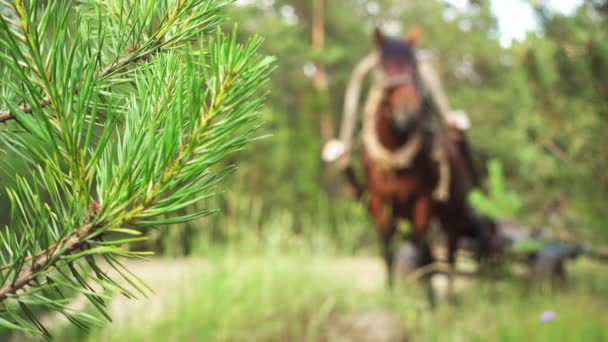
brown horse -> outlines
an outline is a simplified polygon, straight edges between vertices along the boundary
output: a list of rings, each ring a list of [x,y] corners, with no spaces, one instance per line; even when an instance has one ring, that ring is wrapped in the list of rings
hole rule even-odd
[[[482,224],[474,215],[467,203],[467,195],[472,185],[471,168],[460,144],[452,139],[438,137],[438,127],[432,128],[432,106],[423,94],[422,85],[417,72],[417,62],[414,49],[415,41],[412,37],[404,40],[388,39],[377,29],[376,34],[376,46],[379,56],[379,64],[376,73],[380,75],[380,95],[373,113],[370,132],[384,150],[394,153],[411,147],[415,138],[418,142],[411,149],[411,160],[407,166],[387,166],[373,152],[374,147],[364,139],[361,154],[365,176],[365,187],[358,186],[352,168],[345,169],[347,178],[357,188],[367,193],[368,208],[379,234],[388,274],[388,284],[392,285],[393,257],[391,242],[396,232],[397,219],[408,219],[412,226],[410,240],[420,249],[422,257],[419,266],[432,262],[432,256],[425,238],[432,217],[438,220],[447,238],[448,261],[453,267],[459,238],[466,236],[487,241]],[[449,166],[449,197],[441,201],[434,198],[440,179],[440,162],[432,155],[439,150],[443,153],[445,166]],[[487,252],[488,244],[482,244],[483,252]]]

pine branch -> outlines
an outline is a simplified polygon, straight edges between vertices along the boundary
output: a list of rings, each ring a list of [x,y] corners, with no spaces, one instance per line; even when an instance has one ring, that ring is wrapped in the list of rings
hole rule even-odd
[[[0,111],[0,123],[6,122],[12,120],[17,120],[17,117],[9,110],[4,110]],[[25,105],[21,105],[20,108],[23,112],[27,114],[31,114],[32,110],[32,107],[26,104]],[[45,106],[49,104],[47,103],[43,103],[45,104],[41,104],[41,106]]]
[[[6,285],[0,288],[0,302],[4,300],[8,295],[22,288],[30,282],[33,274],[41,269],[46,265],[52,262],[55,257],[68,255],[75,250],[85,246],[88,235],[93,227],[103,231],[103,226],[93,226],[90,222],[75,230],[72,235],[41,251],[34,256],[25,258],[21,261],[29,262],[33,260],[37,260],[31,268],[23,271],[19,274],[10,286]],[[132,219],[152,205],[154,200],[159,196],[162,189],[188,161],[188,155],[193,149],[189,148],[180,151],[173,163],[169,165],[152,192],[147,193],[141,204],[126,216]],[[184,145],[188,146],[197,146],[199,141],[202,139],[207,131],[214,126],[210,125],[214,116],[225,100],[226,94],[229,88],[237,79],[238,71],[231,73],[224,78],[217,96],[212,102],[212,104],[206,113],[202,114],[201,118],[204,123],[199,131],[190,141]],[[15,265],[1,265],[0,272],[10,268]],[[132,223],[124,220],[116,224],[119,226]],[[89,207],[97,208],[100,204],[94,203]],[[97,209],[93,211],[95,212],[88,215],[90,217],[95,217]]]
[[[102,68],[97,75],[97,79],[100,80],[112,74],[140,61],[148,61],[151,57],[162,49],[170,49],[174,47],[178,47],[192,37],[186,34],[182,39],[169,39],[165,42],[168,32],[181,20],[179,19],[190,11],[202,11],[197,6],[204,8],[210,5],[192,5],[194,2],[187,6],[185,1],[177,1],[176,6],[171,13],[167,15],[167,22],[159,26],[156,32],[152,34],[152,37],[140,44],[141,48],[137,48],[131,45],[126,51],[131,54],[120,58]],[[0,123],[5,123],[12,120],[18,121],[17,115],[9,109],[0,110]],[[10,27],[17,28],[24,31],[26,37],[28,33],[26,28],[18,23],[15,24],[7,18],[0,18],[5,24],[6,30]],[[47,94],[39,103],[39,108],[44,108],[51,104],[51,99]],[[32,114],[32,106],[29,104],[22,104],[19,108],[24,114]],[[192,25],[191,29],[198,28],[196,24],[190,20],[185,20],[186,24]],[[222,6],[232,1],[219,1],[218,7]],[[20,39],[27,41],[24,36],[19,35]]]
[[[9,49],[0,51],[0,61],[6,62],[11,75],[5,92],[27,103],[19,107],[8,102],[9,109],[0,113],[0,123],[15,119],[32,135],[2,134],[0,140],[22,155],[30,168],[16,179],[16,185],[7,192],[11,205],[11,227],[0,231],[0,325],[51,336],[28,307],[36,305],[66,314],[68,298],[58,299],[49,293],[64,288],[84,294],[106,319],[111,319],[105,308],[106,296],[92,288],[87,281],[94,280],[106,290],[133,296],[97,266],[95,256],[105,258],[137,290],[144,293],[136,281],[116,268],[116,257],[138,257],[138,253],[126,251],[122,245],[145,239],[141,231],[148,227],[188,221],[213,213],[210,209],[190,214],[177,214],[179,210],[214,194],[212,190],[228,171],[214,171],[211,167],[249,142],[263,99],[256,91],[269,77],[271,59],[260,59],[256,52],[262,40],[254,39],[242,45],[236,42],[236,31],[230,37],[218,32],[217,38],[203,40],[200,35],[217,27],[216,11],[230,1],[176,0],[170,3],[135,2],[145,20],[119,9],[110,15],[119,18],[111,36],[99,30],[92,35],[86,24],[72,36],[68,18],[75,18],[77,28],[82,21],[79,13],[72,14],[70,4],[56,3],[43,9],[32,2],[26,9],[18,8],[24,38],[0,31],[0,42]],[[127,49],[131,37],[144,37],[144,33],[131,33],[121,36],[121,30],[144,29],[155,11],[160,12],[161,21],[152,37]],[[102,65],[105,39],[115,39],[109,44],[111,52],[127,51],[128,55]],[[85,268],[95,272],[95,279],[82,273]],[[47,43],[43,38],[47,30],[54,33]],[[94,4],[112,7],[112,0]],[[183,44],[198,41],[197,49]],[[121,125],[115,124],[116,114],[121,114]],[[130,11],[127,2],[116,1]],[[18,304],[18,310],[9,309],[12,303]],[[146,66],[129,68],[143,61]],[[116,87],[125,82],[129,82],[129,87]],[[84,322],[91,322],[91,317],[83,317]],[[71,43],[63,43],[68,35]]]
[[[181,181],[196,177],[206,168],[204,161],[213,149],[200,149],[212,140],[216,146],[224,148],[237,147],[248,139],[242,136],[234,143],[226,143],[214,137],[214,132],[222,136],[223,125],[229,124],[222,115],[222,122],[212,123],[220,114],[234,112],[234,105],[250,97],[253,93],[252,82],[257,82],[257,75],[265,76],[268,60],[253,68],[246,67],[252,64],[236,58],[233,66],[225,65],[226,69],[215,77],[219,81],[209,92],[213,95],[208,102],[209,106],[189,114],[198,124],[189,138],[178,143],[178,153],[149,186],[149,190],[129,200],[131,209],[126,211],[121,209],[124,201],[108,201],[99,205],[99,210],[95,209],[88,214],[87,223],[56,243],[38,252],[35,257],[19,260],[20,265],[33,262],[32,265],[15,272],[10,282],[6,282],[0,289],[0,302],[10,298],[20,298],[19,290],[27,294],[34,281],[42,274],[48,275],[52,268],[58,270],[70,260],[76,260],[80,255],[106,246],[100,240],[109,229],[133,225],[137,226],[166,223],[174,219],[150,221],[150,217],[161,215],[175,211],[184,205],[183,201],[192,193],[179,190],[189,188],[192,183]],[[156,108],[159,113],[149,116],[157,122],[164,122],[163,111],[164,107],[160,105]],[[170,89],[178,89],[183,80],[178,77],[163,87]],[[152,93],[149,98],[161,104],[164,96],[167,100],[179,95],[168,93],[157,99]],[[243,106],[243,110],[256,109],[260,103],[259,99],[252,101],[253,107]],[[17,269],[17,264],[3,266],[2,271]],[[207,182],[203,189],[194,187],[193,191],[202,192],[212,183]],[[125,169],[123,173],[119,165],[117,173],[132,174],[133,170]],[[212,64],[218,67],[224,57],[216,56],[218,60]],[[99,251],[99,254],[116,253],[117,250]],[[188,170],[195,164],[204,169]],[[178,220],[191,220],[193,216],[187,216]],[[192,83],[192,88],[199,88],[198,83]],[[185,72],[175,72],[179,75],[190,75]],[[140,109],[134,109],[134,113],[141,113]],[[127,115],[127,125],[132,117]],[[104,203],[106,213],[110,211],[109,216],[104,214]],[[173,198],[166,194],[178,194]],[[110,210],[118,204],[119,209]],[[186,93],[190,93],[189,89],[182,89]],[[146,106],[145,100],[141,106]],[[140,128],[136,127],[137,131],[141,132]],[[227,128],[229,132],[233,129]]]
[[[36,279],[38,273],[53,266],[57,260],[61,257],[69,255],[75,251],[86,247],[88,243],[85,237],[92,227],[90,223],[78,228],[70,237],[69,237],[56,244],[38,253],[36,257],[30,257],[25,262],[35,260],[34,264],[28,268],[20,272],[11,283],[8,283],[0,287],[0,302],[1,302],[23,289]],[[14,265],[6,265],[1,268],[6,269]]]
[[[146,61],[150,59],[154,52],[151,52],[147,54],[120,58],[119,60],[104,67],[102,69],[98,74],[97,77],[99,80],[112,74],[117,71],[136,63],[140,61]],[[17,116],[8,109],[0,111],[0,123],[6,122],[12,120],[17,120]],[[21,111],[26,114],[32,114],[32,107],[28,104],[24,104],[20,106]],[[43,100],[39,103],[39,107],[42,108],[47,107],[51,103],[51,99],[46,95]]]

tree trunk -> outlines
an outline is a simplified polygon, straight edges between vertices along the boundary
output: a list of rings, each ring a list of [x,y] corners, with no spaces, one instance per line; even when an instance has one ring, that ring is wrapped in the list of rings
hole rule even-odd
[[[334,137],[335,127],[329,109],[329,91],[327,75],[325,67],[321,61],[315,61],[315,72],[313,78],[313,85],[315,92],[319,121],[320,136],[325,143]],[[324,46],[325,35],[324,14],[324,0],[312,0],[312,48],[318,57],[321,53]],[[336,179],[336,172],[329,168],[326,164],[322,164],[322,182],[325,189],[329,194],[333,196],[337,195],[338,189]]]
[[[313,84],[319,100],[320,131],[322,139],[326,141],[332,138],[334,133],[334,124],[328,109],[328,103],[329,93],[327,75],[324,64],[320,62],[315,62],[315,73],[313,79]],[[319,55],[324,46],[325,35],[324,16],[324,0],[312,0],[313,9],[312,14],[312,48]]]

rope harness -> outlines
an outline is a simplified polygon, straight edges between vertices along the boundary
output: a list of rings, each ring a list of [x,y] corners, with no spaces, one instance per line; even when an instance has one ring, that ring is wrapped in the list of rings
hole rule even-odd
[[[385,171],[410,168],[423,145],[424,132],[420,128],[415,130],[405,144],[397,149],[392,151],[383,146],[375,128],[376,116],[386,89],[400,85],[418,82],[414,74],[400,74],[393,76],[387,76],[378,66],[378,53],[373,53],[362,60],[356,67],[351,80],[348,86],[345,101],[343,122],[340,137],[345,144],[348,152],[342,159],[341,164],[347,164],[354,134],[356,109],[363,78],[375,66],[375,77],[365,102],[363,113],[363,126],[361,136],[361,141],[371,160],[380,168]],[[449,200],[450,169],[448,158],[443,143],[443,136],[440,129],[433,132],[431,160],[438,164],[438,181],[433,193],[433,199],[440,201],[445,201]],[[432,98],[444,118],[447,110],[447,99],[440,93],[438,80],[432,72],[429,66],[422,62],[417,71],[422,80],[429,88]]]
[[[401,85],[416,83],[416,78],[411,74],[400,74],[388,77],[381,69],[376,68],[374,81],[369,91],[364,108],[363,126],[361,140],[367,153],[377,166],[386,171],[410,168],[423,145],[423,137],[424,133],[421,128],[416,129],[405,144],[395,150],[389,150],[381,144],[375,125],[378,108],[382,101],[386,89]],[[450,172],[449,164],[443,144],[441,135],[433,132],[433,137],[431,155],[431,160],[437,163],[439,178],[433,193],[434,200],[445,201],[449,198]]]
[[[418,129],[416,129],[406,144],[393,151],[389,150],[382,145],[375,127],[377,110],[382,100],[385,88],[380,82],[374,82],[369,92],[364,106],[363,127],[361,136],[361,140],[366,151],[372,160],[385,170],[394,169],[405,169],[410,167],[414,159],[418,153],[422,145],[422,132]]]

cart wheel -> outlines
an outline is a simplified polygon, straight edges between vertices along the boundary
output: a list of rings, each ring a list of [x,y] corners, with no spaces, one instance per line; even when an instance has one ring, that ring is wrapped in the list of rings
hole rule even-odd
[[[539,252],[535,258],[532,267],[532,281],[536,284],[543,284],[548,283],[555,287],[561,287],[565,285],[566,278],[563,254],[551,246],[549,246]]]
[[[434,261],[430,247],[428,243],[423,243],[422,245],[418,246],[409,241],[403,242],[395,255],[395,259],[393,269],[398,284],[404,278],[420,267],[433,263]],[[430,308],[434,308],[436,304],[436,297],[431,280],[431,274],[428,274],[419,279],[424,287]]]
[[[402,243],[399,249],[395,255],[394,270],[395,274],[402,276],[406,276],[410,274],[420,267],[427,265],[433,262],[433,259],[429,245],[425,243],[419,246],[407,240],[406,242]]]
[[[410,242],[404,242],[400,247],[397,252],[395,256],[394,269],[395,274],[399,276],[406,276],[410,274],[416,270],[419,266],[420,262],[419,250],[417,246]]]

